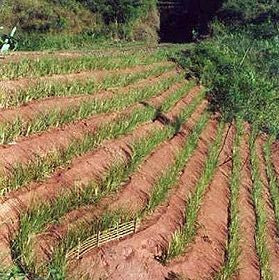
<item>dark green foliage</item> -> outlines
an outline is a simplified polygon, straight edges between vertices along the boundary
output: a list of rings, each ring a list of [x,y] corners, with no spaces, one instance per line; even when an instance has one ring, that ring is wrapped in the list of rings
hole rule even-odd
[[[223,22],[215,21],[212,25],[213,34],[212,38],[198,43],[192,48],[177,55],[176,58],[182,66],[186,68],[189,76],[193,76],[199,79],[209,90],[208,96],[211,101],[212,108],[221,112],[229,122],[237,116],[239,116],[252,123],[256,123],[265,131],[271,132],[279,135],[279,101],[278,97],[279,83],[279,37],[278,39],[279,26],[275,19],[278,18],[278,5],[273,1],[249,1],[229,0],[224,2],[223,6],[219,13],[220,17]]]
[[[108,24],[117,22],[118,23],[126,23],[137,20],[143,13],[148,11],[148,9],[153,7],[155,1],[145,0],[80,0],[78,1],[86,5],[95,13],[100,13],[105,23]]]

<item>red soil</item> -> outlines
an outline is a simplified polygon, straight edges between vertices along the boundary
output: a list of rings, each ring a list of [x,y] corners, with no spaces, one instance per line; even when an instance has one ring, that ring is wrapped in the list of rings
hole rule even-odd
[[[139,231],[134,235],[118,242],[113,242],[98,249],[94,249],[87,254],[77,263],[72,263],[70,270],[70,275],[78,276],[87,276],[91,279],[99,279],[103,277],[110,279],[121,279],[126,280],[131,279],[135,280],[140,279],[164,279],[168,273],[168,268],[164,267],[154,259],[155,256],[160,255],[167,246],[172,236],[173,232],[180,227],[183,219],[186,199],[195,185],[201,173],[209,144],[213,140],[216,130],[216,121],[211,121],[201,136],[198,147],[189,161],[176,187],[171,192],[170,197],[166,203],[160,207],[156,209],[152,215],[143,221]],[[142,183],[138,187],[145,188],[145,182]],[[89,268],[94,266],[94,270]]]
[[[225,259],[225,248],[227,240],[228,211],[229,203],[229,187],[232,163],[231,161],[233,137],[234,137],[234,128],[232,127],[228,129],[228,133],[219,160],[219,165],[215,173],[213,180],[207,190],[200,209],[199,212],[197,221],[198,229],[193,242],[189,245],[186,253],[169,264],[169,267],[174,273],[183,275],[189,279],[207,279],[214,276],[221,268]]]
[[[174,159],[176,152],[183,143],[185,138],[191,131],[199,117],[206,107],[206,101],[200,105],[189,121],[183,126],[183,133],[179,134],[172,139],[160,145],[160,146],[156,151],[152,153],[137,172],[133,174],[126,185],[122,187],[120,192],[111,197],[105,198],[97,205],[90,206],[75,210],[66,215],[60,224],[51,227],[45,232],[40,235],[37,242],[39,246],[46,255],[50,255],[57,242],[67,233],[70,228],[77,227],[82,223],[91,221],[97,218],[107,210],[110,210],[122,208],[127,210],[131,213],[135,213],[145,206],[156,179],[167,167]],[[179,103],[175,108],[181,104]]]
[[[256,224],[254,212],[252,196],[251,195],[252,191],[252,187],[251,172],[249,162],[249,146],[248,144],[250,131],[247,125],[245,132],[245,136],[241,143],[242,151],[241,153],[243,166],[241,175],[241,181],[238,206],[239,207],[240,227],[240,237],[241,235],[240,248],[241,252],[239,262],[239,269],[236,276],[236,279],[243,279],[256,280],[260,279],[259,261],[256,250],[255,238],[255,230]]]
[[[265,139],[263,137],[259,137],[256,142],[256,146],[259,159],[259,165],[260,169],[261,177],[264,187],[264,195],[263,195],[267,219],[266,223],[267,243],[267,247],[269,252],[270,266],[272,274],[274,279],[279,279],[279,269],[278,265],[279,261],[279,245],[278,232],[276,226],[276,222],[274,213],[274,209],[272,205],[270,192],[268,180],[266,174],[265,167],[265,163],[263,151],[263,147]]]

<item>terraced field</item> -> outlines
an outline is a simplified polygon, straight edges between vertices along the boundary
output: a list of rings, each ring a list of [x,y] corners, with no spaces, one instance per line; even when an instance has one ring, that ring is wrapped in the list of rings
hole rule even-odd
[[[0,107],[0,202],[0,279],[113,279],[117,280],[204,279],[279,279],[279,245],[278,241],[279,217],[279,144],[275,137],[260,134],[256,127],[251,127],[239,119],[232,124],[225,124],[219,115],[209,112],[204,89],[193,81],[185,80],[183,71],[167,59],[164,50],[146,49],[113,54],[107,52],[102,54],[82,53],[23,54],[6,60],[0,68]],[[105,232],[109,232],[129,221],[135,221],[135,228],[124,237],[109,238],[99,247],[99,237]],[[85,252],[79,254],[80,248],[96,235],[98,240],[96,246],[88,246]],[[79,253],[71,259],[70,253],[74,250]]]

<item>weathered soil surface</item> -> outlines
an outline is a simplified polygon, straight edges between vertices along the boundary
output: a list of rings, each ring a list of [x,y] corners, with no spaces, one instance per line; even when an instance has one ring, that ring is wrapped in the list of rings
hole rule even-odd
[[[206,173],[206,162],[216,139],[220,120],[218,115],[209,114],[209,119],[199,135],[196,145],[175,182],[171,181],[170,186],[152,211],[148,211],[148,205],[159,181],[177,162],[178,156],[193,143],[189,142],[195,134],[197,126],[207,110],[209,102],[205,99],[199,102],[183,124],[180,118],[180,113],[194,104],[203,87],[195,86],[173,103],[169,111],[162,113],[162,104],[171,98],[185,82],[178,82],[153,97],[107,113],[97,113],[87,118],[80,118],[66,124],[47,128],[42,132],[16,138],[14,142],[0,146],[0,279],[2,269],[9,269],[14,266],[23,269],[28,280],[51,279],[45,276],[33,274],[33,268],[52,263],[56,251],[72,232],[77,232],[81,228],[89,229],[100,221],[109,213],[120,212],[141,217],[135,231],[123,238],[109,240],[101,246],[93,247],[80,257],[66,260],[65,279],[112,280],[171,280],[188,279],[195,280],[226,279],[223,269],[229,262],[228,245],[232,223],[230,214],[232,201],[231,190],[232,169],[234,165],[233,150],[235,138],[238,132],[234,124],[226,124],[222,134],[222,141],[217,164],[212,177],[202,193],[194,223],[195,227],[191,240],[181,240],[184,249],[177,257],[164,261],[173,238],[190,224],[185,214],[189,207],[189,201],[197,190],[198,184]],[[27,215],[31,219],[30,211],[39,207],[43,203],[47,203],[49,212],[56,207],[57,198],[63,198],[78,187],[82,190],[92,187],[91,183],[100,184],[118,162],[128,168],[134,157],[134,144],[140,139],[154,142],[154,131],[165,131],[170,124],[178,130],[171,137],[157,144],[149,154],[142,158],[141,163],[112,191],[105,192],[97,201],[87,201],[76,207],[70,207],[64,212],[58,213],[52,221],[46,220],[39,233],[29,229],[28,242],[32,242],[32,258],[35,267],[28,267],[24,260],[26,252],[12,246],[18,239],[24,226],[22,216]],[[239,241],[234,249],[239,250],[237,265],[230,279],[245,280],[264,279],[260,251],[256,245],[258,218],[253,198],[254,182],[249,143],[251,132],[250,125],[246,124],[241,139],[241,168],[238,200],[234,201],[238,207]],[[41,98],[16,106],[0,110],[0,125],[5,125],[19,118],[27,123],[32,121],[42,114],[48,117],[53,110],[60,110],[61,114],[73,107],[79,108],[82,103],[92,100],[102,101],[127,93],[131,88],[140,91],[179,73],[179,69],[172,68],[158,76],[153,75],[127,86],[89,94]],[[121,121],[128,126],[132,115],[149,107],[155,108],[156,115],[148,120],[140,121],[129,132],[112,135],[108,129],[108,135],[92,148],[54,167],[42,177],[36,174],[36,159],[45,158],[45,164],[49,164],[47,160],[55,152],[70,149],[72,141],[78,141],[82,144],[86,136],[98,137],[99,129]],[[272,279],[279,279],[279,249],[278,228],[263,147],[267,141],[267,135],[260,134],[256,141],[260,180],[263,187],[263,209],[266,214],[265,239]],[[159,66],[168,67],[173,63],[165,62],[113,71],[100,70],[44,77],[33,79],[4,80],[0,82],[1,99],[8,98],[8,94],[17,94],[21,90],[34,87],[39,83],[65,83],[93,79],[99,83],[108,75],[141,73]],[[0,61],[15,63],[23,59],[38,59],[55,55],[58,63],[64,58],[82,57],[82,52],[35,53],[16,53]],[[279,188],[279,142],[275,141],[271,148],[271,161]],[[14,180],[17,186],[2,193],[7,179]],[[31,178],[24,178],[27,167]],[[67,252],[78,244],[67,247]],[[120,50],[118,54],[124,55],[125,50]],[[136,51],[127,48],[127,53]],[[111,55],[104,51],[101,55]],[[86,240],[79,240],[80,245]]]

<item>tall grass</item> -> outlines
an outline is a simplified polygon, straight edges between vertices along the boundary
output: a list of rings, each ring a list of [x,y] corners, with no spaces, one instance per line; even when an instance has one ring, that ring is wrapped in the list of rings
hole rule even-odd
[[[269,191],[271,195],[272,205],[273,203],[275,217],[276,221],[277,230],[279,233],[279,182],[279,178],[277,178],[275,169],[274,168],[271,157],[272,153],[272,152],[271,148],[273,143],[275,142],[276,138],[274,135],[270,135],[264,146],[264,151],[266,172],[269,184]]]
[[[56,74],[66,74],[81,71],[101,69],[112,70],[129,67],[137,65],[147,65],[164,60],[164,57],[156,53],[148,55],[143,55],[140,51],[136,54],[126,55],[121,55],[117,57],[87,55],[78,57],[66,58],[60,59],[56,57],[43,57],[39,59],[24,59],[16,63],[5,63],[0,69],[0,76],[2,80],[13,79],[24,77],[37,77]]]
[[[158,76],[164,73],[173,69],[175,65],[168,65],[164,66],[157,66],[142,72],[138,72],[125,74],[118,74],[117,72],[112,74],[107,74],[102,80],[98,81],[94,78],[89,79],[80,81],[80,80],[63,83],[55,81],[54,82],[48,81],[39,81],[36,85],[20,90],[9,95],[5,94],[1,95],[0,105],[2,108],[6,108],[14,106],[18,106],[34,100],[42,99],[42,98],[58,96],[63,96],[92,95],[98,91],[105,90],[114,89],[117,87],[125,87],[142,79],[145,79],[151,76]]]
[[[236,273],[239,265],[240,247],[240,242],[241,238],[240,233],[239,206],[239,195],[241,180],[242,165],[241,152],[241,141],[243,137],[243,123],[240,119],[236,119],[236,130],[237,130],[234,141],[232,155],[232,171],[230,185],[230,197],[229,212],[229,216],[228,220],[230,221],[229,225],[228,240],[226,251],[226,259],[224,265],[218,274],[216,279],[228,280],[232,278]]]
[[[191,241],[194,237],[197,229],[197,220],[198,214],[205,192],[213,177],[216,168],[218,163],[218,159],[221,147],[223,136],[224,126],[224,122],[221,122],[218,127],[216,139],[211,146],[208,157],[206,161],[204,169],[202,174],[196,185],[196,189],[188,200],[186,205],[185,214],[185,223],[183,227],[175,232],[172,239],[167,252],[163,260],[164,262],[174,258],[184,252],[186,247]]]
[[[266,226],[267,218],[267,214],[265,210],[265,204],[263,196],[264,194],[264,188],[260,173],[259,164],[259,159],[256,146],[256,140],[258,133],[258,128],[254,127],[251,134],[250,139],[250,161],[252,177],[253,186],[252,193],[252,197],[254,205],[254,209],[256,218],[256,230],[255,237],[256,249],[258,257],[260,262],[261,279],[268,280],[272,279],[272,274],[270,268],[269,255],[267,241],[267,231]]]
[[[145,87],[138,89],[131,89],[126,93],[113,96],[104,100],[96,99],[84,101],[80,105],[71,107],[66,110],[52,110],[52,111],[40,114],[34,119],[30,121],[26,121],[19,118],[12,122],[5,123],[0,126],[0,140],[2,144],[6,144],[15,140],[20,136],[25,136],[44,131],[51,127],[56,127],[78,120],[84,119],[90,117],[95,114],[106,113],[124,108],[135,103],[157,95],[162,91],[166,90],[171,87],[173,83],[180,81],[184,78],[181,74],[176,76],[172,76],[151,86]]]
[[[163,201],[164,201],[167,195],[170,188],[176,184],[179,178],[179,176],[195,149],[196,149],[199,137],[207,122],[209,117],[209,113],[204,113],[201,117],[182,149],[179,150],[177,154],[174,162],[168,169],[159,179],[156,183],[153,190],[146,207],[143,213],[152,211]]]

